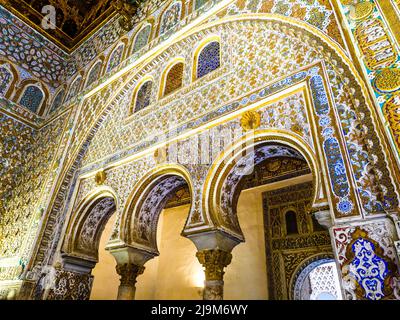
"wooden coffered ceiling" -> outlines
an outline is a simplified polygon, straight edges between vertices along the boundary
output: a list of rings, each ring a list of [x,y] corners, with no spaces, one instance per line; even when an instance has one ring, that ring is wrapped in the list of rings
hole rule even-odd
[[[72,50],[114,15],[116,14],[113,4],[113,0],[0,0],[0,4],[10,11],[25,22],[62,48],[68,52]],[[42,28],[42,21],[47,12],[42,13],[43,8],[48,5],[52,5],[56,10],[56,24],[57,28],[54,29]]]

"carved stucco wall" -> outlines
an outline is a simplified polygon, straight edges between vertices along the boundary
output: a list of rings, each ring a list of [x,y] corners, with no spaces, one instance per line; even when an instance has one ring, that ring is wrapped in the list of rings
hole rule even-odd
[[[40,130],[34,130],[19,123],[10,128],[6,125],[12,121],[11,117],[3,123],[1,127],[5,138],[2,152],[3,158],[9,165],[5,167],[4,177],[10,177],[12,189],[4,187],[5,193],[1,193],[2,199],[2,209],[0,217],[0,254],[1,258],[14,257],[20,259],[20,265],[25,266],[30,257],[31,246],[36,236],[36,232],[44,211],[44,200],[48,196],[58,170],[55,155],[60,145],[66,119],[64,115]],[[18,279],[24,268],[2,268],[0,279]],[[21,135],[28,135],[22,139]],[[21,130],[16,132],[17,128]],[[6,182],[9,180],[1,180]]]
[[[313,256],[317,255],[320,257],[333,257],[333,251],[328,230],[316,230],[312,220],[311,214],[306,211],[307,204],[311,201],[312,191],[312,183],[303,183],[277,190],[267,192],[263,194],[264,218],[266,232],[265,237],[267,261],[267,269],[269,288],[269,298],[279,300],[287,300],[293,295],[291,284],[297,268],[306,260]],[[288,235],[286,233],[285,212],[293,210],[296,214],[298,230],[298,234]]]
[[[355,180],[359,186],[360,190],[368,194],[377,195],[376,191],[370,189],[371,183],[365,183],[365,178],[370,178],[369,173],[366,177],[367,172],[362,171],[369,166],[367,164],[369,160],[368,153],[380,152],[378,148],[371,149],[371,143],[378,143],[375,133],[374,125],[371,120],[369,111],[365,110],[365,113],[359,114],[358,115],[365,125],[360,127],[360,122],[355,122],[357,126],[354,126],[354,122],[350,123],[349,117],[354,120],[357,116],[356,107],[359,112],[360,108],[363,104],[364,97],[357,95],[355,100],[348,92],[361,92],[358,90],[353,90],[347,86],[353,86],[357,87],[359,85],[353,80],[347,80],[343,82],[342,77],[346,77],[353,78],[350,74],[343,75],[343,69],[341,70],[337,69],[338,60],[332,60],[333,55],[332,53],[328,54],[324,57],[323,52],[311,52],[309,56],[317,59],[318,55],[321,54],[320,59],[326,57],[329,80],[333,89],[333,94],[341,119],[340,125],[343,127],[346,134],[347,142],[347,146],[351,151],[350,156],[354,157],[352,161],[352,168]],[[113,116],[106,116],[96,129],[98,129],[98,133],[95,135],[93,144],[90,145],[88,155],[84,156],[84,164],[87,163],[80,172],[83,173],[92,171],[101,166],[107,165],[116,159],[120,159],[130,154],[130,152],[134,152],[145,148],[139,144],[130,148],[129,153],[128,151],[123,150],[118,154],[109,159],[103,159],[97,164],[90,164],[91,160],[87,160],[98,152],[102,152],[104,150],[95,148],[96,144],[95,143],[96,139],[107,139],[107,143],[103,143],[103,145],[111,146],[111,152],[114,152],[121,148],[118,144],[110,142],[109,138],[115,141],[123,142],[128,139],[135,139],[135,136],[130,136],[130,131],[128,130],[124,132],[128,132],[126,138],[119,136],[124,129],[125,128],[129,128],[130,124],[128,121],[124,126],[111,126]],[[138,170],[143,173],[147,171],[155,165],[154,159],[151,154],[148,156],[111,170],[107,170],[108,177],[111,177],[107,184],[119,191],[116,193],[126,196],[129,192],[129,188],[127,189],[126,185],[131,185],[130,181],[134,181],[141,176],[138,172]],[[115,112],[117,118],[119,113],[120,120],[123,119],[123,115],[127,115],[129,109],[130,97],[129,88],[119,97],[115,100],[115,104],[111,104],[107,110],[111,110],[111,114]],[[188,166],[187,167],[194,177],[198,177],[194,183],[194,185],[198,185],[198,190],[194,193],[195,201],[199,201],[201,194],[199,192],[204,181],[204,176],[207,171],[207,166],[197,166],[196,168]],[[372,204],[368,202],[371,197],[365,197],[364,208],[367,211],[372,209],[371,213],[374,212],[379,212],[379,200],[379,196],[373,196],[374,199]],[[185,87],[174,95],[165,100],[167,105],[169,102],[173,109],[174,98],[180,98],[180,101],[185,101],[181,98],[185,98]],[[296,126],[296,122],[294,119],[293,121],[275,125],[283,127],[288,124],[290,129],[296,132],[299,127],[306,131],[307,127],[303,122],[301,126]],[[81,180],[81,190],[90,190],[95,187],[93,179]],[[254,22],[241,22],[236,25],[237,28],[244,26],[248,29],[253,27],[258,28],[262,27],[262,23]],[[237,105],[233,104],[229,105],[228,108],[236,108],[241,105],[244,106],[257,100],[257,97],[250,99],[242,99]],[[284,81],[274,85],[279,88],[285,84],[290,86],[296,77],[289,77]],[[237,120],[224,124],[230,128],[230,130],[239,129],[239,121]],[[108,133],[106,138],[107,125],[113,128],[123,128],[119,130],[113,130],[114,137]],[[275,117],[271,116],[267,118],[263,118],[266,122],[265,124],[267,127],[271,125],[274,118]],[[370,162],[370,166],[379,166],[380,173],[387,170],[383,168],[375,161],[374,163]],[[157,112],[155,106],[160,109],[160,105],[155,104],[154,106],[150,106],[148,110],[150,111]],[[274,93],[273,86],[269,89],[263,90],[261,95],[264,96],[268,94],[270,89]],[[212,97],[214,104],[218,105],[220,96]],[[217,109],[216,114],[219,112],[222,114],[227,110],[226,107],[221,109]],[[149,121],[146,123],[156,124],[162,127],[162,123],[157,123],[154,118],[153,121]],[[191,142],[185,141],[181,141],[182,150],[184,150],[184,145]],[[208,77],[210,78],[215,77],[218,79],[218,71]],[[196,219],[199,219],[199,215],[194,212],[197,209],[193,209],[192,216],[196,216]],[[314,103],[318,102],[318,95],[315,91]],[[218,80],[214,80],[208,89],[209,91]],[[116,181],[114,177],[119,177],[117,185],[113,185],[113,181]],[[384,191],[387,192],[390,188],[390,179],[386,178],[385,184],[389,181],[389,188]],[[134,168],[132,174],[125,174],[130,170],[127,168]],[[316,74],[316,69],[311,68],[310,74]],[[317,85],[315,81],[313,84],[317,89],[322,89],[322,87]],[[135,81],[130,81],[133,83],[127,86],[133,89]],[[304,137],[307,142],[307,134],[300,132]],[[257,70],[251,69],[252,74],[257,74]],[[242,83],[243,90],[246,90],[246,83]],[[222,101],[227,94],[224,90],[223,92]],[[147,114],[150,118],[152,114],[143,113],[144,119]],[[275,32],[277,30],[285,32],[284,30],[274,27]],[[392,199],[395,201],[392,205],[397,202],[395,195]],[[207,93],[207,86],[203,89],[205,94]],[[191,106],[201,106],[201,104],[191,104]],[[102,154],[105,155],[110,152],[110,149]],[[267,28],[273,26],[270,24],[266,23]],[[123,198],[118,200],[122,203],[124,203]],[[241,75],[245,75],[244,71],[240,70],[238,72],[242,71]],[[369,140],[368,144],[365,144],[365,139]],[[262,55],[258,55],[253,58],[262,57]],[[85,110],[89,110],[89,105],[87,105]],[[130,121],[140,121],[140,118]],[[326,127],[326,122],[320,124]],[[390,205],[389,202],[384,204],[384,206]],[[235,59],[235,55],[231,55],[232,59]],[[326,101],[325,97],[319,101]],[[314,144],[310,143],[310,147],[312,148]],[[220,70],[224,71],[224,65]],[[234,91],[232,94],[239,94]],[[275,72],[280,72],[277,68]],[[239,90],[237,88],[233,88],[233,90]],[[386,197],[386,201],[391,197]],[[200,221],[192,220],[196,223]],[[270,69],[274,70],[272,65]],[[93,114],[93,108],[90,113]],[[84,196],[85,192],[80,194]],[[79,196],[76,200],[79,202]],[[217,28],[212,31],[216,32]],[[258,33],[252,32],[253,35]],[[118,235],[117,231],[114,236]],[[244,45],[244,41],[240,44]],[[308,46],[308,48],[312,48],[312,46]],[[104,134],[100,134],[103,130]],[[385,164],[384,160],[381,164]],[[201,123],[201,118],[198,123]],[[232,49],[231,53],[235,51]],[[244,52],[239,50],[242,54]],[[189,84],[190,90],[192,88]],[[381,157],[379,154],[377,158]],[[124,186],[120,184],[127,184]],[[332,70],[328,69],[332,67]],[[249,88],[252,88],[250,84]],[[177,111],[175,114],[179,114]]]
[[[327,55],[308,45],[296,35],[296,39],[289,37],[290,31],[265,22],[258,22],[250,20],[216,26],[200,33],[202,38],[215,34],[220,36],[223,55],[221,68],[203,79],[190,84],[191,58],[196,42],[188,39],[181,46],[177,44],[164,51],[165,64],[158,64],[153,67],[146,67],[135,75],[125,88],[124,93],[118,96],[108,109],[110,111],[100,126],[83,159],[83,164],[88,169],[94,168],[88,164],[102,158],[103,164],[116,158],[109,154],[117,154],[121,158],[143,148],[140,142],[145,139],[151,143],[160,140],[156,138],[170,127],[171,119],[177,119],[177,124],[182,120],[196,119],[194,126],[205,121],[197,117],[211,110],[218,110],[213,114],[223,113],[215,108],[234,98],[266,84],[274,78],[289,74],[301,67],[325,59],[335,100],[352,163],[353,170],[361,195],[365,212],[370,213],[382,211],[383,206],[393,206],[397,201],[394,195],[389,176],[384,168],[385,164],[379,149],[371,148],[370,142],[376,145],[378,141],[369,111],[360,113],[364,100],[363,96],[352,97],[349,93],[359,85],[352,81],[347,81],[349,74],[343,75],[328,57],[331,53]],[[184,87],[173,95],[156,102],[132,118],[127,119],[132,90],[144,74],[153,75],[158,83],[156,75],[160,73],[166,63],[175,56],[173,52],[179,52],[188,62],[185,69]],[[384,191],[374,182],[379,176],[381,181],[387,186]],[[267,117],[268,121],[272,121],[279,111],[278,110]],[[382,193],[388,192],[392,194],[383,200]],[[382,203],[382,201],[394,201],[391,205]],[[378,161],[373,160],[373,154],[377,155]],[[281,124],[280,128],[286,128],[287,124]],[[276,41],[268,42],[269,37]],[[282,56],[280,52],[289,52]],[[354,92],[361,92],[356,88]],[[299,128],[292,128],[293,132]],[[87,125],[87,120],[82,125]],[[212,85],[206,84],[212,81]],[[85,109],[89,109],[89,103]]]
[[[19,181],[28,181],[20,185],[8,197],[8,212],[3,221],[9,221],[10,217],[22,215],[26,216],[22,225],[27,221],[31,221],[33,216],[39,216],[41,211],[49,199],[49,194],[41,193],[37,179],[47,181],[47,172],[52,172],[51,182],[59,172],[59,168],[51,168],[50,162],[61,163],[62,153],[54,155],[54,148],[61,140],[58,134],[51,135],[47,133],[60,132],[52,129],[41,129],[35,146],[35,150],[27,154],[27,146],[31,143],[30,138],[24,139],[3,158],[24,159],[27,164],[38,163],[42,165],[42,169],[33,169],[31,165],[21,166],[19,162],[14,165],[21,174],[12,179],[16,186]],[[19,66],[23,63],[20,56],[14,56],[11,60],[11,53],[2,52],[5,58],[10,61],[18,68],[21,79],[28,79],[33,77],[49,84],[51,95],[64,75],[63,71],[66,55],[53,45],[34,32],[26,25],[18,21],[14,16],[10,15],[2,9],[2,23],[9,24],[11,20],[16,27],[10,32],[6,31],[8,36],[1,39],[6,42],[14,36],[27,39],[31,45],[40,44],[37,48],[34,55],[40,57],[48,57],[45,59],[53,62],[53,67],[58,69],[52,71],[50,77],[46,77],[46,70],[42,68],[37,70],[33,76],[29,73],[35,71],[27,65]],[[302,2],[294,6],[289,2],[282,6],[279,2],[267,7],[258,2],[244,2],[236,2],[207,20],[212,21],[226,15],[236,15],[242,12],[272,12],[308,21],[341,42],[332,11],[328,3],[320,3],[310,4]],[[116,21],[112,21],[75,52],[71,61],[78,61],[80,66],[75,66],[73,62],[68,63],[68,77],[73,81],[73,75],[100,54],[106,54],[113,46],[121,35],[118,27],[114,28]],[[133,62],[147,51],[165,41],[175,32],[214,6],[216,2],[211,2],[181,22],[169,33],[161,38],[156,39],[153,43],[134,55],[129,63]],[[43,126],[43,121],[33,115],[28,113],[10,101],[2,100],[2,108],[16,114],[39,127]],[[84,112],[78,120],[78,124],[89,125],[96,119],[96,108],[90,108],[93,118]],[[106,95],[101,91],[102,98],[98,100],[97,95],[87,101],[97,104],[100,108],[105,101]],[[108,92],[114,91],[127,78],[123,77],[119,81],[107,87]],[[11,121],[7,121],[7,135],[19,128],[17,124],[9,127]],[[18,243],[22,242],[25,236],[25,232],[17,233]],[[128,36],[132,40],[141,25],[130,32]],[[26,58],[32,54],[27,54],[22,50],[17,51]],[[64,136],[61,145],[65,146],[68,136]],[[82,138],[79,134],[72,139],[76,142]],[[9,44],[5,43],[5,50],[13,50]],[[74,132],[88,133],[84,130],[79,130],[79,125]],[[155,17],[162,12],[161,8],[155,11]],[[35,228],[32,228],[30,236],[33,240]],[[52,187],[50,181],[46,189],[48,190]],[[7,172],[4,176],[9,178],[11,173]],[[41,161],[43,157],[47,157],[46,161]],[[83,110],[88,103],[84,102]],[[11,229],[15,228],[15,224],[12,224]],[[12,190],[7,186],[6,191]],[[42,208],[37,204],[43,203]],[[46,146],[41,148],[41,143]],[[121,68],[127,65],[126,62]],[[48,158],[52,155],[53,159]]]
[[[192,1],[181,1],[184,9],[179,22],[164,34],[159,35],[159,24],[164,13],[171,3],[163,3],[158,0],[144,2],[137,14],[135,27],[129,32],[122,30],[118,22],[118,16],[113,18],[69,55],[17,18],[1,7],[0,15],[3,28],[1,55],[18,69],[22,79],[40,80],[50,90],[49,108],[55,96],[64,88],[69,89],[77,74],[83,74],[85,80],[94,62],[102,58],[102,66],[101,79],[97,80],[95,85],[90,86],[90,90],[105,81],[113,74],[135,61],[148,51],[168,39],[181,29],[199,17],[205,15],[220,3],[223,3],[222,10],[216,15],[212,15],[203,22],[209,22],[225,15],[234,15],[251,12],[258,13],[272,13],[284,16],[288,16],[304,21],[316,27],[327,34],[344,47],[333,9],[328,1],[316,1],[312,3],[308,1],[299,1],[295,3],[286,0],[267,1],[225,1],[215,0],[207,1],[201,8],[195,8]],[[146,22],[152,25],[151,41],[137,52],[132,52],[131,49],[138,33]],[[117,44],[127,42],[122,57],[123,62],[113,72],[105,72],[110,57]],[[81,84],[79,92],[88,90]],[[12,39],[19,39],[22,41],[13,43]],[[64,101],[66,106],[71,103]]]
[[[61,172],[58,185],[55,189],[56,195],[46,215],[46,229],[51,230],[44,239],[36,257],[35,266],[39,262],[48,261],[55,251],[67,209],[72,206],[67,200],[71,200],[74,188],[70,188],[75,170],[81,166],[80,174],[89,172],[143,149],[146,145],[132,144],[139,140],[153,136],[155,132],[166,129],[168,123],[166,115],[176,117],[180,121],[198,118],[193,124],[198,125],[211,119],[213,115],[202,119],[198,117],[215,108],[214,116],[218,116],[229,110],[238,109],[249,104],[255,95],[248,94],[247,99],[236,101],[235,105],[223,104],[232,99],[267,85],[271,80],[287,76],[298,69],[320,61],[324,61],[334,99],[340,118],[352,164],[352,169],[366,214],[382,212],[383,207],[391,209],[396,206],[397,200],[385,161],[375,128],[377,123],[371,120],[371,114],[366,107],[368,103],[362,95],[360,85],[350,73],[348,68],[331,48],[334,44],[321,43],[318,38],[310,34],[305,35],[301,28],[293,25],[289,28],[280,22],[283,18],[282,14],[301,20],[306,20],[341,43],[340,36],[327,3],[316,8],[301,1],[295,11],[290,1],[275,1],[272,7],[264,6],[261,2],[249,1],[239,1],[207,19],[214,25],[173,44],[154,60],[145,61],[141,66],[133,64],[137,56],[119,67],[131,66],[129,71],[82,102],[73,110],[79,112],[74,125],[70,121],[70,129],[61,140],[60,135],[54,134],[53,139],[42,131],[49,140],[48,145],[62,141],[60,149],[65,149],[52,159],[62,167],[55,170],[47,166],[51,182]],[[146,74],[153,74],[158,81],[157,76],[169,60],[177,56],[177,51],[186,58],[184,82],[184,88],[172,95],[159,101],[153,98],[153,105],[123,125],[128,112],[131,95],[136,83]],[[194,83],[189,83],[194,46],[207,36],[212,34],[220,35],[223,54],[222,68]],[[120,179],[114,187],[123,201],[129,193],[127,186],[156,164],[152,156],[148,156],[108,172],[109,180]],[[264,114],[264,128],[275,127],[289,129],[300,134],[307,141],[311,141],[307,135],[305,121],[294,120],[287,105],[283,103],[281,113],[287,113],[288,122],[278,122],[278,113]],[[277,15],[269,22],[252,19],[235,22],[215,23],[225,16],[234,16],[246,12],[272,12]],[[202,197],[200,192],[208,166],[188,167],[195,178],[195,201],[199,202]],[[38,193],[37,188],[33,188],[26,197],[37,200],[28,202],[33,209],[27,216],[39,208],[38,203],[48,204],[51,192]],[[275,90],[273,86],[258,95],[263,98]],[[228,126],[233,130],[239,128],[239,120],[234,120]],[[27,202],[18,194],[10,203]],[[192,216],[198,222],[202,215],[193,209]],[[91,144],[83,143],[94,134],[98,130]],[[131,169],[132,175],[126,178],[123,169]],[[296,77],[287,77],[285,82],[296,81]],[[189,145],[189,141],[183,141],[180,146]],[[47,192],[51,190],[50,181],[46,187]],[[67,150],[67,138],[71,138],[70,144]],[[98,159],[113,155],[94,164]],[[67,162],[61,163],[63,153]],[[161,39],[155,42],[153,47],[160,43]],[[32,227],[32,238],[36,229]],[[268,42],[269,37],[276,42]],[[49,129],[52,134],[58,131]],[[274,87],[283,86],[282,82]],[[79,163],[84,155],[83,164]]]

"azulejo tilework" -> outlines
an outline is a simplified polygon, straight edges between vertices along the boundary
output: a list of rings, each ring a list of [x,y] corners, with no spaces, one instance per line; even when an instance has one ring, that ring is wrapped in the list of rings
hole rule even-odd
[[[160,29],[160,34],[163,34],[167,32],[171,29],[177,24],[180,19],[181,13],[181,9],[182,5],[181,2],[176,2],[169,7],[163,15],[161,22]]]
[[[12,73],[11,72],[8,68],[4,67],[0,67],[0,95],[5,96],[5,95],[8,91],[12,83],[13,77]]]
[[[375,253],[376,248],[372,242],[362,238],[358,238],[352,245],[352,249],[351,249],[355,256],[349,265],[350,270],[358,282],[365,292],[365,298],[372,300],[381,300],[384,296],[384,290],[385,286],[384,281],[388,274],[388,269],[387,262]]]
[[[58,109],[62,104],[65,95],[65,91],[64,90],[60,90],[60,91],[56,96],[51,107],[50,112],[51,113],[52,113]]]
[[[395,250],[391,241],[385,242],[391,237],[389,224],[387,222],[378,222],[355,227],[347,226],[334,228],[334,234],[343,276],[343,286],[349,298],[354,299],[366,299],[370,300],[393,299],[398,298],[399,289],[397,280],[399,276],[395,262],[396,261]]]
[[[175,31],[181,27],[176,23],[181,17],[175,14],[178,7],[178,2],[169,7],[169,2],[163,7],[157,0],[146,2],[144,6],[139,8],[138,19],[145,19],[143,12],[153,12],[149,23],[142,21],[145,25],[139,24],[137,29],[132,30],[125,36],[119,25],[117,19],[113,19],[68,56],[53,44],[37,34],[33,36],[37,41],[30,51],[22,51],[22,56],[34,64],[37,71],[33,72],[26,63],[20,64],[18,59],[18,69],[21,65],[27,75],[50,85],[49,89],[53,94],[57,87],[63,84],[71,84],[78,72],[88,73],[90,65],[97,58],[115,44],[121,36],[128,37],[133,43],[133,61],[146,51],[140,49],[149,50],[143,47],[152,40],[151,47],[169,38],[164,33],[160,38],[156,32],[162,21],[172,20],[171,28]],[[332,10],[323,3],[316,2],[312,5],[306,2],[298,4],[298,8],[289,2],[285,5],[288,10],[277,10],[282,7],[278,2],[271,7],[265,7],[259,2],[245,3],[246,9],[242,8],[242,4],[239,0],[239,8],[235,9],[234,15],[243,12],[270,12],[291,16],[300,19],[305,19],[337,39],[340,34],[331,27],[336,25],[332,19]],[[190,14],[186,16],[186,12],[180,12],[186,18],[180,22],[186,24],[199,15],[213,8],[220,0],[212,0],[192,6],[183,1],[180,6],[192,7]],[[46,67],[46,60],[42,63],[33,62],[32,54],[41,57],[46,57],[53,61],[53,56],[48,56],[51,51],[60,57],[55,64],[58,72],[50,71],[52,82],[49,77],[41,73],[38,68]],[[27,39],[31,37],[32,30],[3,9],[4,17],[20,27],[15,32],[22,38]],[[131,55],[131,51],[127,51],[127,56]],[[323,14],[315,15],[316,11]],[[109,69],[103,66],[104,71]],[[111,59],[105,59],[107,63]],[[320,23],[321,18],[324,22]],[[153,24],[155,19],[157,23]],[[173,15],[169,14],[173,11]]]

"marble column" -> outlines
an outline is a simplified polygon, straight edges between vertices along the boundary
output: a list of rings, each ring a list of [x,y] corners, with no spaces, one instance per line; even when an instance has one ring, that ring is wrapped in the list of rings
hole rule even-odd
[[[205,283],[203,294],[203,300],[223,300],[223,296],[224,280],[223,282],[224,268],[227,267],[231,262],[232,258],[232,254],[228,252],[218,249],[208,249],[199,251],[196,255],[200,263],[203,265],[205,273]]]

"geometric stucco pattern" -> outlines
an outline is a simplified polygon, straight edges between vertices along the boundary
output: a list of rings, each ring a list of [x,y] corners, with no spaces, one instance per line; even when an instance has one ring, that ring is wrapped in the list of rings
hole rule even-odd
[[[125,98],[125,104],[121,104],[124,105],[125,105],[126,110],[128,110],[128,107],[127,106],[129,102],[129,101],[130,100]],[[333,83],[336,84],[340,81],[335,77],[334,76],[333,80],[337,80]],[[340,99],[343,99],[340,101],[347,101],[343,97],[339,95]],[[100,122],[106,124],[107,122],[107,120]],[[96,135],[95,138],[95,140],[97,136],[102,136],[100,135]],[[247,25],[247,27],[251,26],[252,25]],[[101,132],[101,127],[100,130],[97,132]],[[111,110],[114,110],[112,107]],[[242,42],[245,43],[245,41]],[[362,96],[361,99],[363,99]],[[344,124],[346,124],[345,121]],[[176,96],[178,96],[177,94]],[[239,24],[240,26],[240,23]],[[90,147],[89,148],[90,150]]]
[[[16,256],[20,257],[20,265],[26,265],[28,258],[30,247],[27,243],[31,242],[35,236],[35,231],[43,213],[43,209],[40,209],[41,193],[51,186],[54,176],[49,175],[57,168],[53,165],[54,161],[54,154],[59,147],[60,138],[64,129],[65,116],[54,121],[41,131],[35,131],[31,130],[30,135],[32,142],[31,146],[20,152],[25,162],[25,166],[10,166],[11,169],[20,168],[14,175],[14,180],[17,184],[9,197],[8,193],[3,199],[3,212],[0,217],[1,234],[5,236],[0,241],[0,252],[1,256]],[[8,136],[13,131],[6,131]],[[1,277],[7,277],[3,272]],[[8,174],[13,174],[10,169]],[[14,275],[13,278],[20,276]],[[24,145],[22,142],[20,146]]]
[[[223,52],[229,52],[231,56],[222,62],[221,74],[210,74],[208,78],[189,85],[171,96],[150,106],[134,118],[125,119],[128,114],[130,99],[135,82],[140,79],[140,72],[128,86],[128,91],[114,103],[110,113],[102,124],[93,140],[83,161],[87,164],[126,148],[136,141],[150,139],[155,135],[164,132],[168,127],[165,119],[175,119],[179,123],[180,119],[196,118],[196,115],[212,109],[234,97],[250,91],[256,83],[261,85],[282,74],[287,74],[299,67],[319,60],[323,54],[295,39],[289,39],[285,31],[268,30],[268,23],[244,22],[233,23],[230,29],[235,28],[237,32],[224,35],[225,26],[211,29],[208,34],[220,34]],[[356,82],[345,83],[341,81],[342,75],[337,73],[337,66],[327,59],[327,68],[333,68],[329,72],[330,79],[343,130],[345,134],[355,177],[361,194],[365,213],[381,212],[385,208],[393,207],[397,200],[392,187],[382,189],[373,182],[377,179],[390,184],[383,157],[376,153],[381,151],[371,148],[371,143],[379,144],[369,111],[364,112],[365,121],[357,116],[356,111],[365,99],[361,96],[355,98],[349,95],[349,85],[357,86]],[[276,41],[268,42],[260,38],[254,37],[254,44],[248,40],[250,34],[259,34],[251,29],[256,28],[260,35],[271,33],[270,37]],[[215,77],[214,85],[203,88],[201,84]],[[146,68],[147,73],[156,75],[163,68],[158,66],[153,72]],[[278,54],[284,49],[294,54],[283,57]],[[190,78],[191,69],[187,66],[184,80]],[[226,67],[234,68],[235,72],[224,72]],[[243,82],[240,77],[248,73],[247,81]],[[114,135],[107,134],[112,126]],[[186,49],[180,46],[180,51],[184,54]],[[160,117],[167,112],[168,117]],[[216,91],[215,87],[225,89]],[[255,52],[249,55],[245,52]]]

